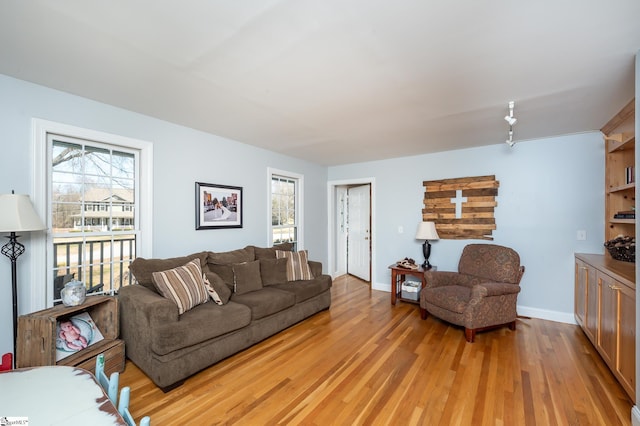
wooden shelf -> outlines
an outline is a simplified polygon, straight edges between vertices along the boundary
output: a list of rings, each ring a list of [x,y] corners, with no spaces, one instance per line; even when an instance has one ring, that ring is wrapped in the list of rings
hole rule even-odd
[[[632,100],[601,129],[604,135],[605,151],[605,241],[613,239],[620,235],[635,236],[636,219],[616,219],[615,215],[620,212],[633,211],[635,207],[635,196],[636,182],[627,183],[633,179],[635,167],[635,100]]]
[[[634,219],[614,219],[616,218],[609,220],[609,223],[620,224],[625,224],[634,225],[636,224],[636,220]]]
[[[609,188],[607,192],[609,193],[622,192],[620,191],[634,190],[636,185],[635,186],[635,182],[634,182],[626,184],[617,186]]]
[[[608,145],[607,150],[609,153],[628,149],[635,149],[635,133],[615,133],[617,134],[605,135],[605,140],[610,142]]]

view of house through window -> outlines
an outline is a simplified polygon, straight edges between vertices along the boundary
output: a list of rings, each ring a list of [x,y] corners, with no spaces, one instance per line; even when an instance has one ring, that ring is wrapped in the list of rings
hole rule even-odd
[[[271,182],[271,211],[272,243],[275,244],[286,242],[290,242],[294,243],[294,249],[297,249],[299,220],[298,219],[298,204],[297,200],[299,179],[273,174]]]
[[[87,288],[88,293],[97,292],[113,293],[122,286],[130,283],[128,265],[135,256],[138,231],[136,216],[137,209],[138,151],[121,147],[49,134],[48,143],[51,161],[49,193],[49,205],[52,228],[51,254],[54,280],[53,297],[54,301],[60,300],[60,291],[68,281],[75,279],[83,282]]]

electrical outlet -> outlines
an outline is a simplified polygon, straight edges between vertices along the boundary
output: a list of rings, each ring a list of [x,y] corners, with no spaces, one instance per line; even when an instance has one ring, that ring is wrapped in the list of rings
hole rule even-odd
[[[398,226],[398,232],[399,234],[403,234],[404,231],[403,226]]]
[[[583,241],[587,239],[586,230],[578,230],[577,233],[577,240]]]

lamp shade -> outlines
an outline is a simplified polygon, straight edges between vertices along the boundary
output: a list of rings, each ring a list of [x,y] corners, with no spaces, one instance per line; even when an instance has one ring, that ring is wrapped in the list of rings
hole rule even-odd
[[[415,238],[418,240],[439,240],[439,236],[438,236],[434,222],[422,222],[419,223]]]
[[[45,226],[36,212],[28,196],[19,194],[0,194],[0,232],[11,232],[32,231],[45,230]]]

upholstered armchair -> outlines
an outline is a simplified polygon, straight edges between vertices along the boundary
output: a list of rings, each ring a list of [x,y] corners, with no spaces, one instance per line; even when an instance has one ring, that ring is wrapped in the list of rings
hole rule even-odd
[[[508,325],[512,331],[516,326],[516,302],[520,288],[519,284],[525,269],[520,263],[519,255],[513,249],[497,245],[487,244],[471,244],[464,247],[458,266],[458,272],[438,271],[425,271],[426,283],[420,294],[420,307],[422,320],[430,314],[448,322],[465,328],[465,337],[468,342],[473,342],[477,331]]]

